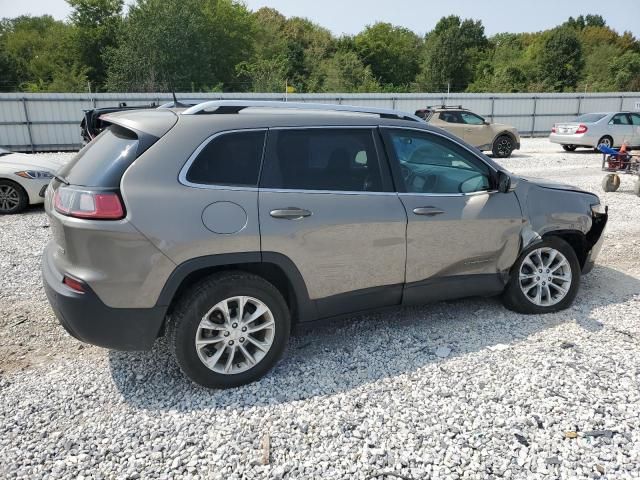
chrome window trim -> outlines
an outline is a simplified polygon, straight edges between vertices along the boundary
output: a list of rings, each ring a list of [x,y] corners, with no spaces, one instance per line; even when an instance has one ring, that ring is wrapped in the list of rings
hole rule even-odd
[[[268,128],[250,128],[248,129],[238,129],[219,131],[206,138],[189,157],[181,169],[178,176],[178,181],[185,186],[202,189],[227,190],[258,191],[258,186],[227,185],[221,184],[204,184],[191,182],[187,180],[187,175],[190,168],[203,149],[207,147],[210,142],[219,137],[228,134],[248,132],[265,132],[262,154],[260,161],[258,180],[259,181],[265,151]]]

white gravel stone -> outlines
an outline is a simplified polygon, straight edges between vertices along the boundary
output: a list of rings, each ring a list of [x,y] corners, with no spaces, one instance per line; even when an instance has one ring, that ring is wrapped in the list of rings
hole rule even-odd
[[[514,172],[572,183],[598,193],[611,209],[604,248],[594,272],[584,277],[574,308],[549,316],[525,316],[506,311],[497,299],[467,299],[350,318],[295,335],[282,362],[261,381],[235,390],[209,391],[184,380],[161,340],[151,353],[111,352],[76,342],[58,325],[46,301],[39,277],[40,253],[50,234],[41,206],[20,215],[0,218],[0,478],[17,479],[264,479],[370,479],[510,479],[583,478],[635,479],[640,477],[640,201],[632,192],[632,178],[624,177],[619,192],[604,194],[601,190],[600,156],[582,151],[567,154],[543,139],[523,139],[523,149],[502,163]],[[261,443],[266,434],[270,439],[269,465],[261,465]],[[565,438],[566,431],[578,432],[576,438]],[[441,348],[450,349],[445,356],[437,355]]]

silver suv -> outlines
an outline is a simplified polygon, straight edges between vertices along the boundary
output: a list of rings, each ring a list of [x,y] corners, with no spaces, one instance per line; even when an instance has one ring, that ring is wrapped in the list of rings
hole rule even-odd
[[[104,118],[112,124],[57,173],[45,196],[54,239],[45,249],[42,265],[46,292],[57,317],[70,334],[83,341],[114,349],[150,349],[159,335],[166,335],[179,366],[190,379],[209,387],[231,387],[253,381],[265,374],[283,353],[292,327],[298,323],[395,305],[407,305],[470,296],[502,295],[506,307],[524,313],[554,312],[570,306],[578,289],[581,274],[590,271],[601,246],[607,213],[596,195],[568,186],[515,177],[472,146],[414,116],[398,112],[342,106],[221,101],[204,103],[182,111],[167,109],[113,113]]]

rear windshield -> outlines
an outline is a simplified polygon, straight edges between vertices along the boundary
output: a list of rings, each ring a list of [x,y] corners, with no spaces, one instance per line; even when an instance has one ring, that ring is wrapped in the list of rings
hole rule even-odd
[[[415,112],[415,115],[427,121],[433,116],[434,112],[433,110],[426,109],[424,110],[419,110]]]
[[[576,120],[576,121],[586,123],[593,123],[597,122],[606,116],[604,115],[606,114],[586,114],[579,116]]]
[[[127,168],[131,165],[138,155],[139,140],[135,132],[119,126],[113,125],[106,129],[85,147],[66,165],[57,174],[73,185],[99,187],[115,188],[119,187],[121,178]]]

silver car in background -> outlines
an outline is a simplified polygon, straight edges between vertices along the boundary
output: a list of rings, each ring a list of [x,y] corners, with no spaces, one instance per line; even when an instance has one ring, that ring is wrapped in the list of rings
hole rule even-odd
[[[598,145],[603,144],[609,147],[619,147],[627,140],[631,146],[640,147],[640,114],[629,112],[611,112],[609,113],[592,113],[581,115],[573,122],[555,124],[549,137],[550,141],[561,145],[565,151],[574,151],[577,147],[597,148]]]

